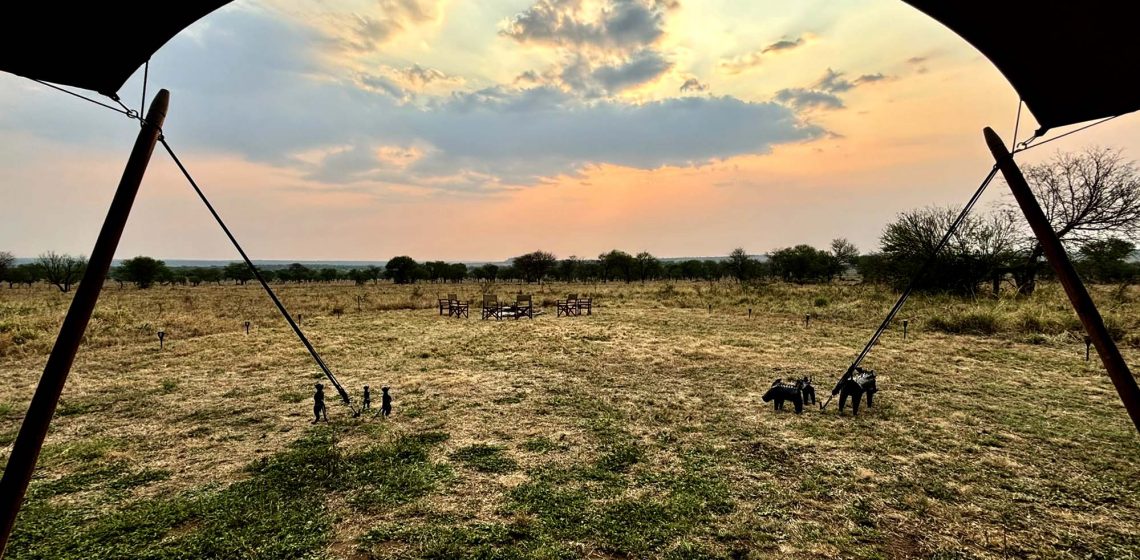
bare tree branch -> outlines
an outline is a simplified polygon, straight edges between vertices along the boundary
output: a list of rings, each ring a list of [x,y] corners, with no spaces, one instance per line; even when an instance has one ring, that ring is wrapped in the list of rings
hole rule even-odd
[[[1140,175],[1134,162],[1125,159],[1119,149],[1099,147],[1089,147],[1079,152],[1071,153],[1059,152],[1050,159],[1039,164],[1023,166],[1023,172],[1047,219],[1063,242],[1083,243],[1115,236],[1135,237],[1140,230]],[[1034,237],[1027,233],[1028,257],[1025,269],[1017,280],[1022,293],[1032,293],[1035,284],[1037,264],[1042,254],[1041,248]]]

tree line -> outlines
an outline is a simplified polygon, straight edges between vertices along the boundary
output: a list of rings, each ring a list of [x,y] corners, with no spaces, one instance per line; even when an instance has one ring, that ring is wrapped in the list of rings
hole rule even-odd
[[[397,284],[477,281],[484,282],[644,282],[654,280],[715,281],[729,279],[744,283],[777,280],[800,283],[831,282],[837,278],[857,274],[862,281],[884,283],[901,288],[913,280],[920,291],[972,294],[987,284],[996,291],[1002,283],[1012,282],[1020,293],[1031,294],[1039,277],[1049,273],[1042,262],[1042,248],[1029,232],[1018,209],[1007,201],[985,213],[968,216],[938,255],[930,255],[959,212],[952,207],[928,207],[902,212],[884,228],[877,251],[864,255],[848,240],[838,237],[824,250],[805,244],[776,249],[758,258],[738,247],[722,258],[676,260],[659,258],[647,252],[630,253],[616,249],[588,258],[573,256],[562,259],[542,250],[518,256],[502,264],[471,265],[441,261],[418,262],[407,255],[392,257],[385,265],[343,269],[333,267],[311,268],[297,262],[281,268],[258,269],[269,282],[351,282],[359,285],[386,280]],[[1024,173],[1055,231],[1072,253],[1080,273],[1091,282],[1133,282],[1140,278],[1140,265],[1133,259],[1136,249],[1135,238],[1140,229],[1140,177],[1133,162],[1125,160],[1117,149],[1090,148],[1078,153],[1059,153],[1044,163],[1023,166]],[[219,267],[168,267],[162,260],[140,256],[122,262],[109,276],[121,285],[131,283],[143,289],[158,284],[248,283],[255,276],[242,261]],[[66,293],[82,276],[87,259],[48,251],[33,262],[15,266],[11,253],[0,252],[0,279],[10,287],[46,282]]]

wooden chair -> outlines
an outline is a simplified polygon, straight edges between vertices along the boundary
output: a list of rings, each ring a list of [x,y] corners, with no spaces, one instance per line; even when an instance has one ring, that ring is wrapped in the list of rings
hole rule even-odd
[[[438,299],[439,315],[443,315],[445,310],[447,311],[449,316],[452,314],[451,306],[451,302],[458,300],[456,294],[448,294],[447,298],[445,299],[442,298]]]
[[[502,304],[498,302],[497,296],[493,294],[484,294],[483,299],[481,318],[484,320],[493,317],[501,321],[503,308]]]
[[[522,317],[527,317],[533,320],[534,314],[532,298],[532,294],[517,294],[516,303],[513,309],[513,315],[516,320]]]
[[[587,315],[592,315],[592,298],[588,297],[580,297],[576,298],[577,308],[577,313],[579,316],[584,309]]]
[[[450,308],[450,312],[449,315],[459,318],[468,318],[469,314],[470,302],[462,302],[456,298],[451,300],[449,304]]]
[[[569,294],[566,300],[560,300],[556,301],[556,317],[565,315],[566,316],[575,315],[579,313],[577,302],[578,297],[577,294]]]

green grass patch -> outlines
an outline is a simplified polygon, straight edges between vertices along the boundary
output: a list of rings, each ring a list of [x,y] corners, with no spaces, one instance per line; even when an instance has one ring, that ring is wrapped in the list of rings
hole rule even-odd
[[[492,400],[492,403],[497,405],[510,404],[517,404],[522,402],[525,398],[525,393],[516,393],[514,394],[508,395],[496,398]]]
[[[61,399],[56,409],[56,416],[63,417],[80,415],[95,412],[104,411],[109,407],[107,402],[91,400],[69,400]]]
[[[586,543],[607,555],[637,557],[653,556],[671,550],[681,557],[691,557],[678,545],[686,536],[703,531],[713,518],[733,512],[735,506],[726,483],[705,458],[698,456],[685,456],[683,469],[675,473],[633,478],[624,471],[643,458],[644,452],[632,446],[623,446],[603,455],[595,465],[578,473],[583,479],[593,478],[599,470],[611,473],[614,479],[639,491],[639,497],[615,497],[609,486],[581,485],[573,478],[574,470],[545,469],[538,472],[536,477],[510,491],[508,509],[534,518],[534,539],[540,542],[576,541]],[[599,469],[599,464],[611,465],[611,469]],[[696,549],[689,546],[689,551],[696,555]],[[559,478],[558,473],[571,476]]]
[[[436,431],[423,434],[403,436],[390,443],[376,446],[366,451],[347,458],[346,486],[352,488],[350,502],[356,508],[365,511],[382,511],[392,506],[408,503],[428,494],[442,482],[452,476],[450,467],[445,464],[433,462],[429,455],[430,448],[446,440],[448,435]]]
[[[304,393],[298,392],[287,392],[279,394],[279,399],[283,402],[292,404],[296,404],[302,402],[309,396]]]
[[[440,520],[413,526],[396,523],[383,525],[372,530],[360,539],[360,550],[374,557],[402,559],[441,559],[464,558],[485,560],[544,559],[570,559],[579,557],[561,543],[544,540],[537,535],[531,525],[522,520],[511,523],[479,523],[466,525],[450,520]]]
[[[450,455],[451,459],[460,463],[467,467],[480,472],[494,474],[511,472],[519,469],[516,461],[505,454],[505,447],[485,444],[475,444],[458,449]]]
[[[109,487],[116,490],[127,490],[148,485],[152,483],[169,479],[172,473],[164,469],[144,469],[140,471],[123,475],[110,483]]]
[[[526,439],[520,446],[523,450],[535,453],[546,453],[565,448],[562,444],[557,443],[547,437],[541,436]]]
[[[85,505],[57,505],[50,497],[66,493],[102,488],[125,490],[166,478],[169,472],[156,470],[128,471],[122,463],[81,471],[55,481],[34,485],[8,549],[8,558],[98,559],[165,559],[214,558],[239,559],[323,557],[334,519],[325,502],[329,493],[341,492],[357,497],[353,505],[405,503],[429,493],[450,471],[446,465],[429,461],[428,448],[446,439],[446,435],[435,432],[400,437],[355,454],[345,454],[337,447],[335,435],[328,429],[315,429],[282,452],[252,464],[248,469],[250,478],[223,488],[209,488],[169,498],[142,501],[105,510],[95,501]],[[106,444],[67,448],[73,456],[86,449],[86,456],[96,456],[107,448]]]
[[[120,445],[120,441],[110,438],[91,438],[68,443],[49,445],[44,447],[39,460],[39,466],[43,468],[68,463],[88,463],[103,458],[107,453]]]

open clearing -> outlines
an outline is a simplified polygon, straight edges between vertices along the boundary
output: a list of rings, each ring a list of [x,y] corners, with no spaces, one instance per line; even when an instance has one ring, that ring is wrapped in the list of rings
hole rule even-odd
[[[1075,318],[1056,286],[1045,286],[1032,300],[915,298],[899,316],[911,319],[908,340],[892,327],[864,364],[880,373],[876,407],[856,418],[834,412],[777,413],[759,400],[773,378],[811,375],[824,398],[892,302],[895,294],[877,287],[653,283],[491,287],[503,297],[522,288],[549,307],[538,319],[501,322],[439,318],[434,307],[438,291],[475,299],[481,286],[284,286],[279,293],[357,402],[363,384],[393,386],[394,416],[353,419],[330,391],[329,424],[310,426],[312,385],[321,375],[257,286],[160,287],[144,291],[107,287],[73,369],[9,550],[9,558],[760,558],[790,553],[800,558],[1135,558],[1140,556],[1140,441],[1095,356],[1086,364]],[[47,289],[0,289],[0,442],[9,450],[69,297]],[[1094,291],[1131,364],[1137,364],[1140,290],[1104,287]],[[556,319],[553,301],[571,291],[595,295],[595,315]],[[157,329],[167,331],[166,350],[158,351]]]

